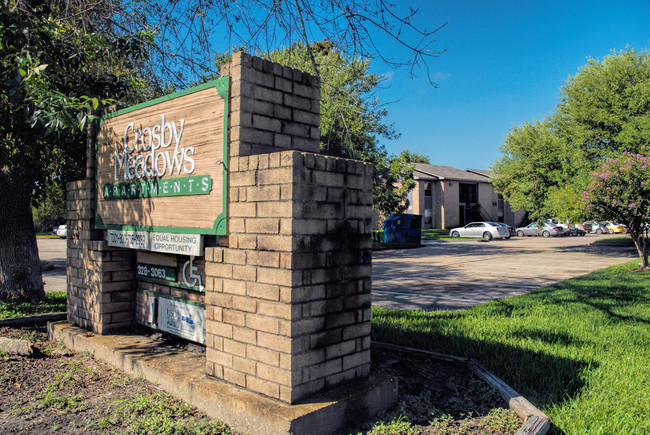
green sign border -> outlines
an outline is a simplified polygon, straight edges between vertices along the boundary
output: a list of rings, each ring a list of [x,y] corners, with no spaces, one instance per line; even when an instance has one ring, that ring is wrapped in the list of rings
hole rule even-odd
[[[223,140],[223,163],[222,167],[223,175],[222,211],[216,218],[213,226],[205,228],[170,227],[139,225],[128,225],[104,224],[97,210],[97,206],[100,189],[97,178],[97,169],[95,173],[95,185],[96,189],[95,200],[95,229],[109,229],[129,231],[141,231],[198,234],[221,235],[227,235],[227,189],[228,145],[228,125],[230,78],[226,76],[219,79],[194,87],[111,113],[102,117],[100,128],[105,120],[137,110],[210,88],[215,88],[220,96],[224,99]],[[98,148],[97,141],[95,141],[95,158],[97,162]]]

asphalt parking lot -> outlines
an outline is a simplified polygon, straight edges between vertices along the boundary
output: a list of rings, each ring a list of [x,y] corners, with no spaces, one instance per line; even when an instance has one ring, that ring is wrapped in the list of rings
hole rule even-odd
[[[633,248],[592,245],[595,240],[614,237],[609,235],[588,235],[584,237],[543,238],[539,237],[514,237],[509,240],[495,240],[488,242],[471,239],[444,240],[428,242],[424,248],[380,251],[373,253],[373,305],[386,308],[429,310],[449,309],[454,310],[462,309],[491,300],[527,293],[537,288],[612,265],[630,261],[638,256]],[[61,239],[38,239],[40,259],[47,262],[43,275],[46,291],[65,290],[66,285],[65,258],[66,241]]]
[[[495,240],[488,242],[470,239],[431,241],[424,248],[380,251],[373,253],[373,305],[385,308],[419,310],[459,310],[495,299],[523,294],[538,288],[616,264],[627,262],[638,257],[634,248],[593,245],[596,240],[615,237],[610,235],[589,235],[582,237],[562,237],[554,238],[532,237],[514,237],[509,240]]]

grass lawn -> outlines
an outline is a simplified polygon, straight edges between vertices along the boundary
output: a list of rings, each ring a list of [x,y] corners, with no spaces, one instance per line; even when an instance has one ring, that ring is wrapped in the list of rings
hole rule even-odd
[[[580,434],[650,434],[650,308],[650,274],[634,272],[638,260],[623,265],[615,266],[550,286],[522,296],[495,301],[466,310],[454,312],[445,311],[433,312],[396,311],[373,308],[372,339],[476,359],[551,417],[555,433]]]
[[[422,229],[422,240],[429,240],[450,239],[454,239],[449,234],[450,229]]]
[[[36,233],[36,237],[41,238],[59,238],[59,236],[54,235],[50,232],[44,232],[40,233]]]
[[[58,312],[62,312],[66,311],[66,291],[58,291],[56,292],[47,292],[45,300],[37,305],[33,305],[27,302],[18,303],[16,302],[0,302],[0,319],[46,313]]]

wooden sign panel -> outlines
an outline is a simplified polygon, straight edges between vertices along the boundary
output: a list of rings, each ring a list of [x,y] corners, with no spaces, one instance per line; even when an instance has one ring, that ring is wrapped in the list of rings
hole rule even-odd
[[[96,228],[107,229],[194,234],[226,234],[227,126],[229,87],[229,78],[225,77],[194,88],[109,114],[103,118],[96,145],[96,183],[97,195]]]

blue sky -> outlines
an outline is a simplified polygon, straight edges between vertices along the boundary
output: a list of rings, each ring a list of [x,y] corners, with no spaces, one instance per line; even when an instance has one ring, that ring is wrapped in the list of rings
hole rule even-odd
[[[462,169],[471,168],[486,169],[500,155],[499,147],[511,128],[524,122],[543,118],[554,109],[559,97],[560,87],[586,63],[588,58],[602,59],[614,49],[621,50],[628,46],[640,50],[650,47],[650,0],[534,1],[509,1],[447,0],[443,1],[400,2],[421,7],[418,21],[431,29],[447,21],[447,26],[437,33],[434,49],[446,49],[445,53],[430,61],[432,76],[440,86],[436,89],[430,86],[422,71],[412,80],[406,68],[393,70],[377,60],[372,63],[372,71],[386,75],[388,88],[379,91],[378,96],[382,102],[394,101],[388,107],[388,122],[392,122],[402,137],[398,140],[382,142],[390,153],[399,153],[403,148],[429,156],[432,164],[453,166]],[[382,48],[389,53],[397,47],[386,45]]]

